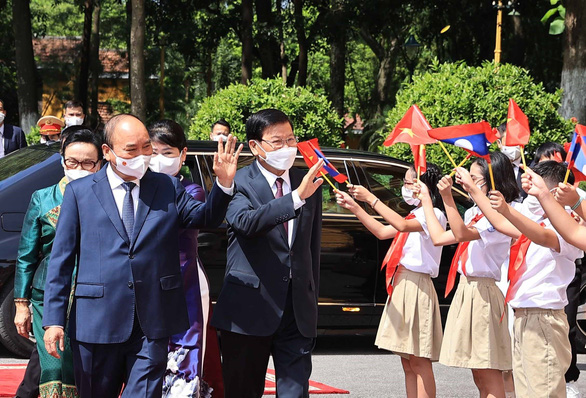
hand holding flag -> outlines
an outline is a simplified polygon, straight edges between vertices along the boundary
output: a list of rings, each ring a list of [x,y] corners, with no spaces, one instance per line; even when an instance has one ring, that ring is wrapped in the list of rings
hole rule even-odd
[[[339,183],[347,182],[348,178],[337,170],[326,157],[321,150],[317,138],[312,139],[307,141],[299,142],[297,147],[309,168],[313,167],[321,158],[323,161],[323,166],[320,170],[321,174],[332,187],[335,191],[337,189],[333,184],[326,176],[327,173]]]

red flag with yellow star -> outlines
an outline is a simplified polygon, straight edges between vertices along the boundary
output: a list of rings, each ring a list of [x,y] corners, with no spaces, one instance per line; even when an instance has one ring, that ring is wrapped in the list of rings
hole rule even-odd
[[[414,167],[417,173],[418,177],[422,174],[426,172],[427,168],[426,163],[426,154],[425,145],[416,145],[410,144],[413,153],[414,161]]]
[[[408,110],[383,143],[386,146],[390,146],[398,142],[408,143],[412,145],[421,145],[435,143],[436,139],[429,137],[428,131],[432,128],[418,107],[414,103]]]
[[[528,144],[530,136],[529,122],[527,117],[512,98],[509,101],[505,141],[503,144],[507,146],[524,146]]]

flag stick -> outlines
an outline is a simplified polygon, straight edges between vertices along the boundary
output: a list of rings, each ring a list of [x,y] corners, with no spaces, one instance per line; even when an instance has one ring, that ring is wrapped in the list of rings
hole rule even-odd
[[[323,172],[320,172],[321,176],[325,177],[324,178],[330,185],[334,190],[338,190],[337,189],[331,181]]]
[[[460,163],[457,167],[462,167],[465,162],[472,156],[472,154],[468,154]],[[450,177],[454,177],[453,176],[456,172],[455,168],[450,174]]]
[[[523,167],[524,171],[527,167],[524,154],[524,146],[520,146],[521,152],[520,150]]]
[[[568,166],[565,176],[563,183],[564,185],[567,184],[568,179],[570,174],[571,169],[570,166]]]
[[[493,173],[492,166],[490,161],[488,161],[488,166],[491,183],[492,190],[495,190],[495,186]]]
[[[437,141],[449,159],[455,168],[457,166],[453,158],[447,150],[443,144],[439,139],[438,141]]]

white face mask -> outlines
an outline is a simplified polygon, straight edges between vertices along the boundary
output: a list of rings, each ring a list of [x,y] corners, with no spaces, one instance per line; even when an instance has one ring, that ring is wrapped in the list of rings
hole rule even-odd
[[[521,150],[519,146],[501,146],[500,151],[512,162],[520,158],[521,156]]]
[[[414,206],[418,206],[420,202],[420,199],[416,198],[413,197],[414,192],[404,186],[402,186],[401,191],[402,196],[404,201],[409,205]]]
[[[276,169],[285,171],[290,169],[295,161],[295,157],[297,153],[297,147],[292,147],[287,146],[277,150],[270,152],[265,152],[265,157],[259,156],[268,164]],[[263,149],[257,141],[257,147]]]
[[[128,159],[124,159],[117,156],[111,148],[110,150],[116,160],[115,168],[121,173],[125,175],[134,177],[139,180],[143,177],[147,170],[150,162],[151,156],[145,155],[139,155],[133,158]]]
[[[3,122],[5,118],[5,114],[2,112],[0,112],[0,124],[3,123]]]
[[[537,216],[542,217],[545,213],[539,201],[536,196],[530,195],[529,195],[524,199],[523,203],[526,207],[529,212]]]
[[[66,127],[78,125],[82,125],[84,118],[73,116],[71,117],[65,117],[64,119]]]
[[[214,135],[212,138],[213,141],[218,142],[218,141],[227,142],[228,138],[228,137],[222,134],[220,135]]]
[[[64,172],[69,182],[85,177],[91,174],[93,174],[93,172],[82,169],[81,170],[77,169],[72,169],[64,168]]]
[[[149,167],[152,171],[166,174],[172,176],[177,175],[181,167],[181,155],[177,157],[167,157],[161,154],[151,157]]]

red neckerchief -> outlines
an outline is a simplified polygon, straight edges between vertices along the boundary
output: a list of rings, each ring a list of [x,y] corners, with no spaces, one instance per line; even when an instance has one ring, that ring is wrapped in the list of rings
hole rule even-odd
[[[393,287],[391,283],[396,270],[402,256],[403,249],[409,234],[409,232],[398,232],[394,238],[392,243],[382,263],[381,270],[386,267],[386,286],[389,297],[391,296],[393,291]],[[415,219],[415,215],[411,213],[405,217],[405,220]]]

